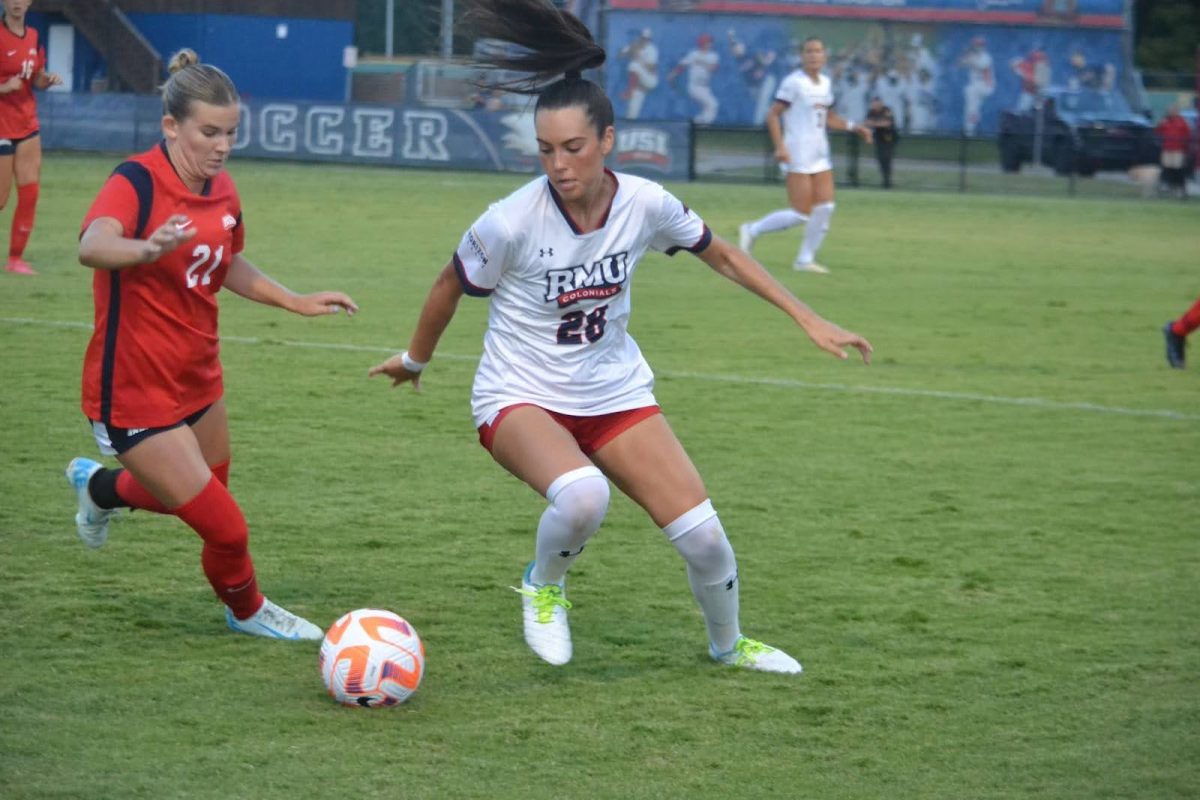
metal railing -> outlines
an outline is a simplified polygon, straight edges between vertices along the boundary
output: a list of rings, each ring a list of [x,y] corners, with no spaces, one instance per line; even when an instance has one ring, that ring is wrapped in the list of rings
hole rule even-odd
[[[1057,172],[1053,166],[1025,161],[1018,172],[1005,171],[998,137],[969,137],[958,133],[903,134],[894,148],[892,167],[893,188],[903,190],[1060,195],[1137,198],[1158,193],[1158,168],[1153,164],[1133,165],[1129,168],[1099,169],[1089,176],[1081,175],[1074,161],[1069,170]],[[775,161],[769,137],[762,128],[731,128],[695,127],[693,138],[693,177],[700,181],[783,184],[784,177]],[[835,181],[842,187],[882,188],[882,175],[874,147],[863,143],[857,136],[835,132],[830,138]]]

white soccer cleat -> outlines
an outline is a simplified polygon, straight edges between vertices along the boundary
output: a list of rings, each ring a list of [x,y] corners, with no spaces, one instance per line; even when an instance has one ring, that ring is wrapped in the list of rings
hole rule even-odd
[[[739,234],[738,245],[741,250],[749,254],[751,251],[756,238],[752,232],[751,223],[744,223],[739,226]]]
[[[784,652],[741,635],[732,650],[722,654],[715,653],[710,643],[710,654],[713,659],[725,664],[759,671],[790,674],[800,674],[803,670],[801,664]]]
[[[524,573],[521,588],[511,587],[522,596],[524,637],[528,645],[540,658],[553,665],[563,665],[570,661],[572,654],[572,645],[566,611],[572,604],[566,599],[563,587],[557,584],[535,585],[529,581],[533,565],[532,561]]]
[[[324,638],[324,633],[319,627],[264,598],[263,604],[255,614],[244,620],[238,620],[226,605],[225,611],[228,627],[233,631],[261,637],[291,640],[314,640],[319,641]]]
[[[793,269],[798,272],[807,272],[817,274],[829,274],[830,270],[824,266],[816,262],[802,263],[798,261],[793,263]]]
[[[88,487],[91,477],[103,467],[100,463],[83,457],[77,457],[68,464],[65,474],[77,494],[78,508],[75,518],[78,535],[89,548],[97,549],[106,543],[108,535],[108,523],[115,510],[103,509],[96,505],[91,496]]]

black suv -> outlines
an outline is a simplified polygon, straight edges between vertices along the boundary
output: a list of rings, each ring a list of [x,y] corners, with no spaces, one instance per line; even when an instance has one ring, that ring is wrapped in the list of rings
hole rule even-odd
[[[1150,119],[1132,111],[1122,95],[1117,92],[1085,88],[1078,89],[1050,88],[1043,93],[1040,106],[1026,111],[1001,112],[998,142],[1001,168],[1006,172],[1018,172],[1022,163],[1035,161],[1035,150],[1040,150],[1040,161],[1060,174],[1092,175],[1098,170],[1124,170],[1136,165],[1158,163],[1159,148]]]

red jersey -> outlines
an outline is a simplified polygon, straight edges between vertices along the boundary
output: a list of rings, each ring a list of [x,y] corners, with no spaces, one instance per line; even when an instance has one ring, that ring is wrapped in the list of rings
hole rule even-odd
[[[173,424],[219,399],[224,391],[219,357],[217,292],[221,288],[234,254],[242,252],[244,239],[240,202],[232,178],[224,171],[208,181],[199,195],[187,188],[170,163],[165,142],[119,165],[102,188],[83,221],[82,231],[100,217],[111,217],[122,223],[124,236],[143,240],[174,214],[185,214],[197,231],[195,236],[155,262],[114,270],[95,269],[93,283],[95,313],[94,332],[85,354],[82,409],[89,418],[122,428],[160,427]]]
[[[16,36],[6,24],[0,24],[0,84],[15,76],[21,76],[21,86],[17,90],[0,95],[0,138],[17,139],[27,137],[38,130],[37,109],[31,81],[45,70],[45,51],[39,47],[37,30],[27,24],[23,36]]]

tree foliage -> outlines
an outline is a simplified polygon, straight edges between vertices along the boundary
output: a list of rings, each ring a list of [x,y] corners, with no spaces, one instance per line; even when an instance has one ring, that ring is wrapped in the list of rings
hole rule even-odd
[[[1197,65],[1197,49],[1200,45],[1200,5],[1194,0],[1138,0],[1135,4],[1135,24],[1136,62],[1139,68],[1149,70],[1194,73]]]

